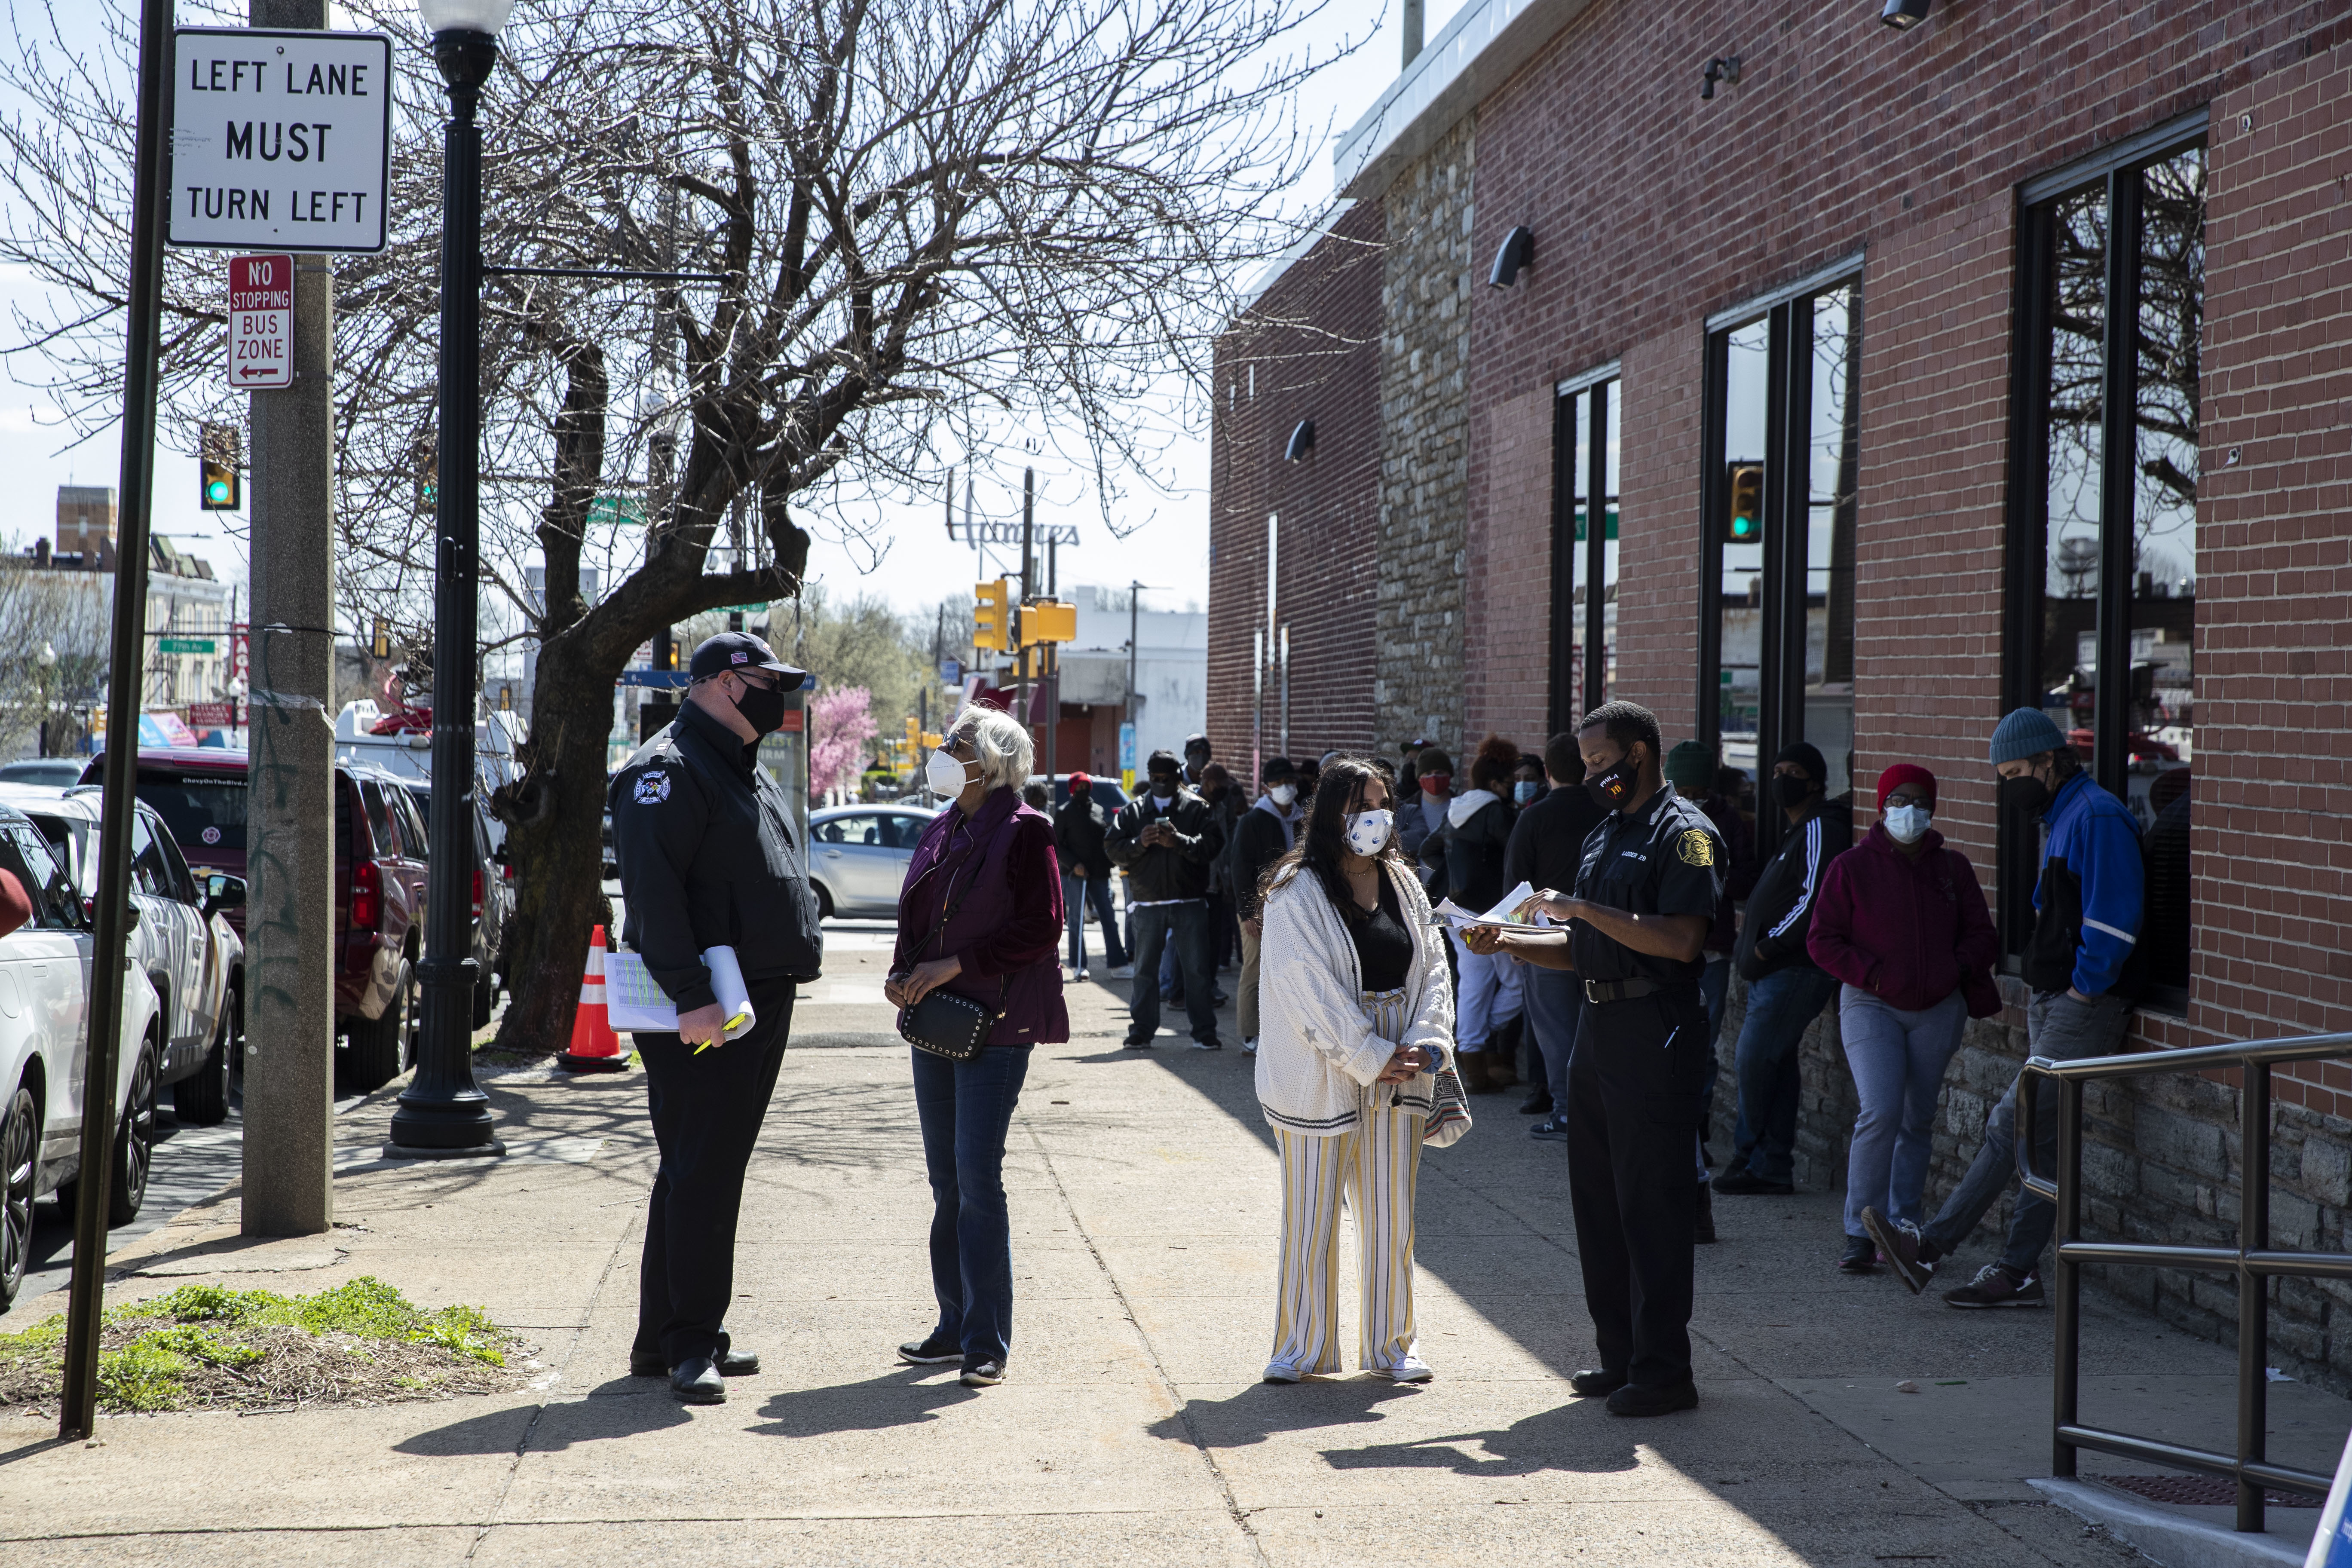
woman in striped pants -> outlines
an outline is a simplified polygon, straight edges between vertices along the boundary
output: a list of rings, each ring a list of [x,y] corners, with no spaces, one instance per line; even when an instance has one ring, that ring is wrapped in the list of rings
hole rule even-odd
[[[1445,1067],[1452,1046],[1453,994],[1424,892],[1398,849],[1387,783],[1366,761],[1344,757],[1324,766],[1304,830],[1266,872],[1260,959],[1261,1030],[1255,1073],[1262,1110],[1276,1132],[1285,1181],[1280,1277],[1274,1352],[1263,1375],[1276,1384],[1338,1371],[1339,1220],[1343,1201],[1354,1215],[1360,1247],[1360,1367],[1403,1382],[1425,1382],[1433,1373],[1418,1354],[1412,1304],[1414,1203],[1423,1139],[1448,1142],[1467,1126],[1455,1110],[1432,1135],[1437,1069]]]

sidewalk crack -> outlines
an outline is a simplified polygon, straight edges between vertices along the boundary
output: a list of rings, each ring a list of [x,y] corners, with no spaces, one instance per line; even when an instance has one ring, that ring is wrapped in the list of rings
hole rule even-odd
[[[1123,1288],[1075,1206],[1051,1153],[1034,1123],[1024,1116],[1020,1123],[1035,1149],[1075,1230],[1086,1247],[1142,1347],[1153,1371],[1190,1440],[1213,1479],[1225,1509],[1260,1563],[1269,1563],[1264,1545],[1249,1521],[1249,1510],[1240,1505],[1229,1479],[1194,1421],[1187,1403],[1166,1367],[1158,1348],[1140,1323]]]

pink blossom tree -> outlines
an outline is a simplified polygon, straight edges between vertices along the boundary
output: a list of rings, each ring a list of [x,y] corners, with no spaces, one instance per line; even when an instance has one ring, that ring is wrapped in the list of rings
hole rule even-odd
[[[822,799],[851,783],[860,773],[866,743],[879,732],[871,712],[871,695],[867,687],[855,686],[821,691],[809,705],[810,754],[810,788]]]

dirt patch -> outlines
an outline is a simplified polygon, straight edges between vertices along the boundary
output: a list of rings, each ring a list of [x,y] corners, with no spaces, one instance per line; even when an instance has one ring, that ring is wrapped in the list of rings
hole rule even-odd
[[[523,1382],[519,1342],[474,1308],[420,1309],[379,1280],[365,1277],[309,1297],[195,1285],[109,1310],[101,1332],[99,1380],[100,1407],[114,1412],[217,1409],[286,1410],[329,1404],[384,1405],[511,1390]],[[0,1412],[52,1412],[61,1396],[65,1322],[61,1315],[0,1340]]]

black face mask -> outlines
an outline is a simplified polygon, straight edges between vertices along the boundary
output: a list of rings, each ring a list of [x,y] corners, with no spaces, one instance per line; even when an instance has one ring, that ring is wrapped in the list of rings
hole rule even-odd
[[[2053,799],[2051,789],[2040,779],[2031,774],[2002,778],[1998,786],[1999,804],[2005,809],[2039,816],[2047,807]]]
[[[786,710],[786,695],[778,686],[762,687],[746,679],[736,700],[737,711],[761,737],[782,729]]]
[[[1780,803],[1786,809],[1802,809],[1811,796],[1814,786],[1810,779],[1802,775],[1781,774],[1774,778],[1774,788]]]
[[[1629,750],[1617,763],[1600,773],[1587,777],[1584,785],[1591,796],[1606,810],[1618,810],[1632,798],[1638,785],[1639,769]]]

